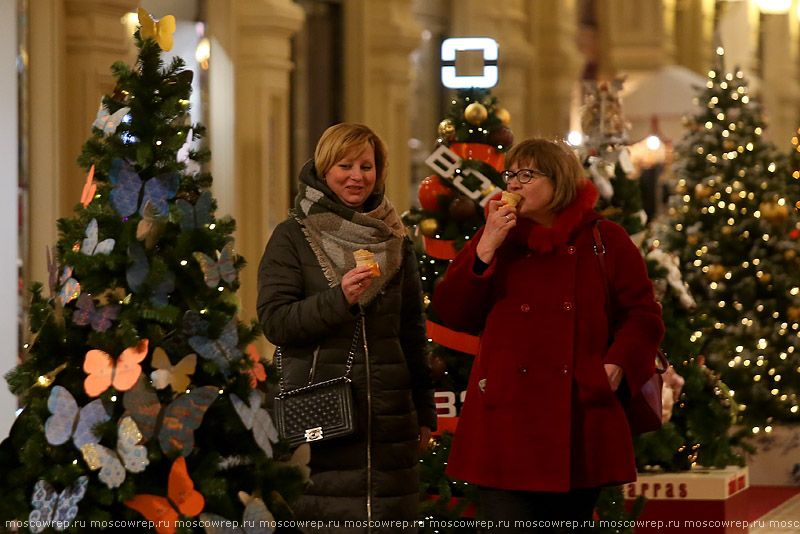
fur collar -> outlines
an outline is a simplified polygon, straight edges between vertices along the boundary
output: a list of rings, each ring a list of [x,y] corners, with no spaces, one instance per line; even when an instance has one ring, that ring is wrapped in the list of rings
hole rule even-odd
[[[537,224],[527,219],[518,219],[518,224],[509,234],[507,241],[529,249],[534,252],[545,253],[549,252],[573,239],[579,228],[591,221],[601,217],[593,208],[598,199],[598,190],[590,180],[584,180],[583,184],[579,186],[575,200],[559,213],[552,227],[548,228]]]

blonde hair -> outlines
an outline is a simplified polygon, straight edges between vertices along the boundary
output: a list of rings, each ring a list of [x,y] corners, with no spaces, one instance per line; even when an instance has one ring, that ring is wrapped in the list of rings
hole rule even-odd
[[[352,123],[341,123],[330,127],[323,133],[318,142],[314,155],[317,174],[320,179],[324,179],[325,174],[353,148],[360,148],[362,152],[369,144],[374,150],[376,169],[376,179],[375,190],[382,190],[386,179],[387,151],[384,143],[368,126]]]
[[[552,182],[554,191],[552,202],[548,207],[549,211],[557,212],[562,210],[571,204],[576,198],[578,189],[585,179],[584,170],[579,160],[570,147],[562,142],[538,138],[532,138],[524,141],[514,146],[506,155],[504,164],[506,169],[516,164],[519,169],[530,166],[546,174]]]

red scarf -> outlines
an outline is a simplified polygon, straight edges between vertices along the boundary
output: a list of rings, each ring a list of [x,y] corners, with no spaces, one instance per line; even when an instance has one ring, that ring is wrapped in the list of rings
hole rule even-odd
[[[509,234],[507,240],[529,249],[535,252],[544,253],[552,251],[555,247],[566,244],[584,221],[593,220],[601,216],[592,210],[599,196],[596,186],[589,180],[584,180],[583,184],[579,185],[576,197],[571,204],[559,212],[556,219],[551,227],[542,226],[528,219],[518,218],[517,225]],[[497,195],[498,200],[501,195]]]

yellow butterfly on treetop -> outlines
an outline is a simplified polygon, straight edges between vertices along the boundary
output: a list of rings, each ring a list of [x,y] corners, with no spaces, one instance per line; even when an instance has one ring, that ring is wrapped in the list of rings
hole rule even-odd
[[[176,29],[175,17],[171,15],[164,16],[160,20],[156,22],[147,11],[140,7],[138,9],[138,17],[141,28],[141,38],[144,40],[151,38],[165,51],[170,51],[174,43],[174,39],[172,35]]]

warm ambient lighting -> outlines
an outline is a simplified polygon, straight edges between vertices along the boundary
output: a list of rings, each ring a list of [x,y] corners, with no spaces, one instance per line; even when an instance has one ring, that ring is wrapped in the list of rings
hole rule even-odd
[[[582,142],[583,138],[580,132],[573,130],[567,135],[567,143],[573,146],[579,146]]]
[[[782,14],[788,12],[791,6],[791,0],[757,0],[757,4],[759,8],[763,13]]]
[[[651,135],[646,138],[646,146],[651,150],[657,150],[661,146],[661,142],[658,136],[654,135]]]

